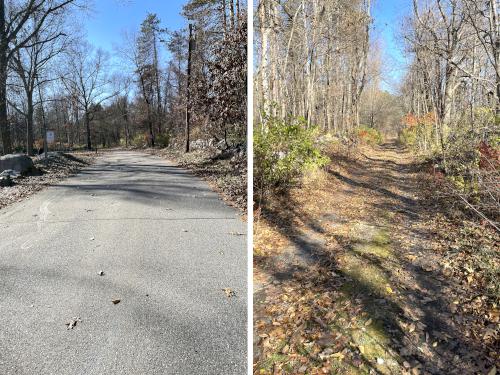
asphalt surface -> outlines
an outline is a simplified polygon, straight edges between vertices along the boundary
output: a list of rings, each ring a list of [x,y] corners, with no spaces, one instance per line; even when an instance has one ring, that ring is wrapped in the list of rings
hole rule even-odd
[[[246,225],[236,210],[225,205],[205,182],[159,158],[134,152],[117,151],[106,154],[84,171],[23,201],[0,210],[0,374],[246,374],[247,341]],[[72,330],[65,326],[75,316],[81,319]],[[236,295],[228,298],[222,288],[230,288]],[[115,299],[121,299],[117,305],[111,302]]]

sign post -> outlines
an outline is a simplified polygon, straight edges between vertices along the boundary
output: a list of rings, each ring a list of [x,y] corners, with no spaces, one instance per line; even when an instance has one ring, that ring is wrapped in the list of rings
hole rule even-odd
[[[47,130],[47,143],[49,144],[53,144],[55,141],[55,132],[52,130]]]

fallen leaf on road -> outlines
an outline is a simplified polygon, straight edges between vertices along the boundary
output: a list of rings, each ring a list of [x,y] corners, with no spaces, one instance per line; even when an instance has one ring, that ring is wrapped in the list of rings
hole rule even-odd
[[[81,318],[77,317],[74,317],[68,322],[64,324],[66,325],[68,330],[73,329],[77,324],[77,323],[82,321]]]
[[[222,289],[228,298],[235,297],[236,295],[236,293],[230,288],[224,288]]]
[[[119,299],[115,299],[111,301],[113,302],[112,303],[116,305],[117,304],[121,302],[121,300]]]

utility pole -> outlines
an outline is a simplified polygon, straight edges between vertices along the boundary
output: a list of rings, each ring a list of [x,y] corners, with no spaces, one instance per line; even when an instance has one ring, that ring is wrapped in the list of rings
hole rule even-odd
[[[39,79],[38,74],[36,77],[39,94],[40,102],[41,109],[42,121],[44,136],[43,140],[44,142],[44,156],[46,160],[48,157],[48,153],[47,130],[45,117],[44,110],[43,101]]]
[[[194,48],[194,41],[192,33],[193,31],[193,25],[189,23],[189,32],[188,53],[187,74],[186,97],[186,102],[185,125],[185,151],[187,154],[190,150],[190,122],[191,118],[190,107],[190,99],[191,95],[190,91],[191,75],[192,53]]]

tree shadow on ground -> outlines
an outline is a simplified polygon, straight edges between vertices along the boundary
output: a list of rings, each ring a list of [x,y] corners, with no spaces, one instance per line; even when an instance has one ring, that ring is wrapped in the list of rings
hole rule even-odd
[[[292,285],[296,288],[311,284],[315,293],[341,292],[341,300],[354,301],[359,304],[363,315],[378,323],[387,339],[380,347],[392,354],[398,366],[380,366],[374,358],[357,351],[350,359],[352,363],[345,368],[337,369],[338,373],[347,372],[349,367],[360,368],[360,364],[377,373],[399,373],[406,365],[433,374],[455,374],[470,373],[485,370],[486,360],[477,358],[485,349],[465,337],[459,327],[452,320],[449,291],[457,287],[451,282],[443,279],[438,270],[426,271],[407,257],[408,253],[399,238],[390,238],[391,256],[386,258],[359,251],[359,242],[348,236],[328,233],[323,218],[310,215],[302,209],[301,204],[288,195],[263,209],[263,218],[293,245],[285,253],[272,256],[254,256],[255,262],[279,285]],[[332,170],[329,175],[358,196],[369,194],[375,197],[369,204],[371,214],[361,218],[374,227],[380,226],[383,221],[416,242],[415,251],[422,251],[421,247],[424,241],[436,235],[427,229],[414,227],[412,223],[426,218],[430,213],[411,196],[416,194],[418,176],[409,174],[418,169],[415,165],[399,164],[391,160],[368,158],[368,165],[340,156],[335,158],[336,163],[349,171],[349,176]],[[303,326],[318,328],[318,319],[314,314]],[[319,328],[333,332],[344,329],[334,323]],[[358,266],[359,272],[352,272],[352,264],[346,266],[345,259],[349,259]],[[399,147],[391,144],[382,147],[391,151],[398,151]],[[335,242],[338,246],[332,249],[327,242]],[[255,303],[257,309],[262,308],[262,300]],[[383,216],[387,211],[391,214],[390,219]],[[316,356],[311,359],[319,365]],[[350,341],[355,342],[352,331]],[[337,220],[336,224],[341,225],[343,220]],[[261,291],[259,298],[265,298]]]

